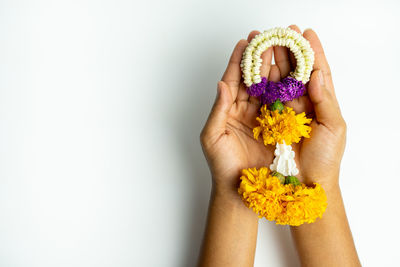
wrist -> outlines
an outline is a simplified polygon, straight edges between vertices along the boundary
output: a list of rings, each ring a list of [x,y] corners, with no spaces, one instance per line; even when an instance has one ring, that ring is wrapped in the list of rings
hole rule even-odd
[[[236,186],[222,185],[215,182],[214,181],[212,187],[211,191],[211,195],[213,198],[217,198],[226,202],[227,202],[238,205],[238,204],[243,205],[244,205],[238,193],[238,189]]]
[[[213,182],[211,193],[211,202],[215,205],[222,207],[227,211],[232,212],[237,212],[241,213],[241,216],[245,216],[254,217],[254,219],[258,219],[258,215],[255,213],[244,204],[238,192],[238,185],[234,185],[220,184],[214,181]]]
[[[316,182],[321,185],[321,186],[324,190],[324,191],[328,193],[329,192],[335,192],[340,191],[340,187],[337,179],[333,180],[326,181]]]
[[[245,205],[237,192],[234,195],[231,191],[227,192],[223,189],[222,191],[217,188],[213,187],[211,193],[210,206],[214,207],[217,210],[219,210],[219,213],[230,218],[241,218],[242,221],[244,219],[254,222],[258,221],[258,215],[252,210]]]
[[[303,179],[304,183],[310,186],[314,183],[318,183],[325,191],[335,191],[340,188],[339,187],[339,174],[337,173],[333,173],[335,174],[321,175],[311,176],[307,176]]]
[[[337,204],[342,202],[340,186],[337,177],[326,177],[327,179],[312,181],[307,185],[311,185],[313,183],[318,183],[323,189],[326,195],[327,199],[328,206],[327,210],[330,210],[332,206],[336,206]]]

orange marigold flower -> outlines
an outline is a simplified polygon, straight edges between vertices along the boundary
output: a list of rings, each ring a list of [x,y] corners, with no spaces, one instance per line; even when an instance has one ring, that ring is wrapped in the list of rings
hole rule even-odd
[[[267,105],[261,106],[261,115],[257,119],[260,125],[253,129],[254,138],[257,140],[261,134],[265,145],[271,144],[274,145],[278,143],[282,144],[284,141],[287,145],[291,145],[294,141],[294,143],[298,143],[302,137],[310,138],[311,127],[307,125],[311,123],[312,119],[306,117],[304,112],[296,115],[292,108],[285,107],[281,114],[278,110],[272,111],[268,109]]]
[[[247,207],[251,208],[254,212],[258,213],[259,217],[264,217],[271,221],[276,221],[277,224],[287,224],[293,226],[297,226],[306,223],[313,223],[317,218],[321,218],[327,206],[327,199],[324,190],[320,185],[315,183],[313,187],[308,187],[304,184],[295,187],[291,184],[281,184],[277,177],[272,176],[270,170],[265,167],[259,169],[251,168],[242,170],[241,182],[238,191]]]

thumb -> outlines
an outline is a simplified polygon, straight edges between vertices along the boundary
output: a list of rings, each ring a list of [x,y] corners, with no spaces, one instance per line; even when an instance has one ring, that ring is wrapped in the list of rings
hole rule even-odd
[[[201,134],[202,142],[210,142],[214,143],[214,138],[218,138],[222,134],[225,132],[228,115],[233,103],[232,96],[229,89],[227,84],[223,81],[219,81],[217,88],[217,96],[205,126]]]
[[[327,80],[322,70],[315,70],[312,74],[308,88],[309,97],[313,105],[316,117],[317,122],[324,125],[329,128],[333,130],[345,123],[344,122],[340,110],[339,106],[333,91],[328,88],[325,82]]]

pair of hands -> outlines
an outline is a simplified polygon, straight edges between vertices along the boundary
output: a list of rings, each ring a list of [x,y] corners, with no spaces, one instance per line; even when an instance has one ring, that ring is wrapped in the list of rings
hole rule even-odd
[[[235,201],[240,201],[237,189],[242,168],[269,166],[273,159],[275,146],[265,147],[261,139],[257,141],[253,137],[252,129],[257,125],[256,119],[260,106],[260,102],[246,93],[246,88],[241,79],[240,63],[243,52],[247,45],[259,32],[254,31],[249,34],[247,40],[240,40],[235,47],[225,72],[217,88],[217,95],[214,105],[200,137],[203,150],[212,174],[214,190],[223,194]],[[315,182],[320,184],[326,189],[337,186],[341,159],[344,151],[346,131],[346,125],[342,117],[335,94],[330,69],[321,44],[317,35],[313,30],[308,29],[302,34],[310,43],[315,53],[315,61],[312,74],[304,96],[284,104],[293,108],[296,113],[306,112],[307,116],[313,118],[312,125],[311,138],[307,139],[303,138],[301,143],[291,145],[296,154],[296,163],[300,172],[298,176],[299,180],[307,184]],[[293,56],[286,47],[273,47],[264,52],[262,56],[263,64],[261,68],[261,76],[276,82],[289,75],[289,72],[295,68],[296,63]],[[300,28],[293,25],[289,27],[301,34]],[[275,58],[275,65],[271,64],[273,54]]]

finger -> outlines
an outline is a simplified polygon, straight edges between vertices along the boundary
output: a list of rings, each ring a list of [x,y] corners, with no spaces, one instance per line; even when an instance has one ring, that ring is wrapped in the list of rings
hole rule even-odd
[[[317,70],[312,73],[308,88],[309,92],[309,96],[314,108],[315,113],[317,122],[324,125],[328,128],[332,130],[336,130],[340,126],[344,125],[344,121],[341,114],[339,106],[336,99],[334,95],[326,86],[326,77],[322,70]]]
[[[292,71],[293,70],[296,68],[297,64],[296,60],[293,53],[289,52],[289,57]],[[301,34],[301,32],[300,28],[296,25],[291,25],[288,27],[295,31]]]
[[[260,68],[260,73],[261,77],[267,77],[265,78],[269,79],[269,74],[271,69],[271,65],[273,53],[273,47],[269,47],[266,51],[265,50],[261,56],[262,61],[262,65]],[[249,98],[249,102],[257,106],[258,108],[261,104],[261,103],[257,97],[250,96]]]
[[[222,78],[222,81],[226,83],[228,86],[233,99],[236,99],[238,93],[239,87],[241,80],[241,73],[240,64],[242,56],[243,53],[248,43],[246,40],[240,40],[235,47],[230,58],[227,68]]]
[[[311,46],[314,51],[314,70],[321,70],[323,73],[325,78],[326,84],[325,86],[331,91],[333,92],[334,89],[331,75],[331,71],[328,63],[321,43],[316,33],[311,29],[308,29],[304,31],[303,36],[309,41]]]
[[[236,101],[247,101],[249,100],[249,96],[247,93],[246,89],[247,89],[245,85],[243,84],[242,83],[239,87],[237,96],[235,100]],[[254,31],[250,32],[247,38],[247,42],[250,43],[253,38],[261,32],[258,31]]]
[[[262,61],[262,65],[260,68],[260,73],[261,77],[265,77],[268,78],[269,73],[271,66],[272,59],[273,53],[273,48],[269,47],[267,50],[262,53],[261,57]],[[257,107],[261,106],[260,105],[260,102],[258,98],[250,96],[248,99],[249,102]],[[259,31],[252,31],[249,35],[247,39],[249,43],[254,37],[260,33]]]
[[[264,52],[261,56],[262,61],[262,65],[260,69],[260,75],[263,77],[268,77],[269,71],[270,70],[273,53],[273,48],[271,47],[264,51]],[[252,31],[248,36],[247,41],[250,43],[253,38],[261,32],[258,31]]]
[[[226,125],[229,112],[232,106],[233,102],[232,96],[230,92],[229,87],[224,81],[219,81],[217,89],[217,96],[214,104],[207,121],[203,131],[202,135],[205,141],[213,143],[217,140],[218,137],[225,133]]]
[[[241,101],[247,101],[249,100],[249,96],[247,92],[247,88],[242,82],[239,86],[238,94],[236,100],[235,100],[236,102]]]
[[[281,46],[275,46],[274,48],[273,46],[274,52],[275,63],[279,69],[280,73],[280,77],[281,79],[287,76],[291,70],[291,66],[289,56],[289,51],[287,47]]]
[[[274,48],[270,47],[268,49],[264,51],[265,52],[261,54],[262,64],[260,68],[260,73],[261,77],[268,77],[269,71],[271,67],[272,55],[273,49]],[[247,41],[250,43],[256,35],[260,34],[260,32],[258,31],[252,31],[247,38]]]
[[[294,56],[287,47],[279,46],[275,47],[274,46],[274,51],[275,63],[278,67],[280,71],[281,79],[289,75],[290,71],[294,69],[296,66],[296,61]],[[295,25],[290,25],[289,28],[290,28],[300,33],[301,33],[299,28]]]
[[[280,70],[277,65],[272,65],[270,70],[268,80],[275,82],[279,82],[281,78]]]
[[[256,30],[252,31],[249,33],[247,40],[249,44],[253,38],[257,35],[261,33],[260,32]]]
[[[261,56],[262,61],[262,65],[260,68],[260,75],[263,77],[268,77],[270,71],[273,54],[273,47],[269,47],[266,51],[265,50]]]

